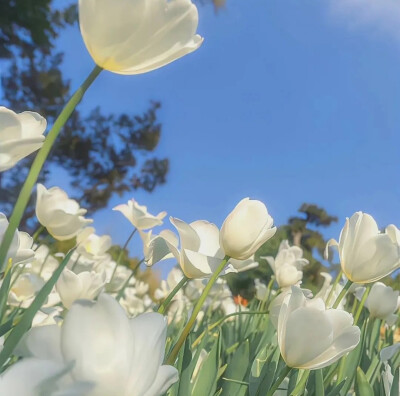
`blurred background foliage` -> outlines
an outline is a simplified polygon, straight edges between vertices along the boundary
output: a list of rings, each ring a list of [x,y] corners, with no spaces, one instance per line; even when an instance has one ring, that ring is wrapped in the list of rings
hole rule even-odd
[[[40,182],[45,183],[51,178],[50,168],[55,165],[65,171],[76,198],[91,214],[107,205],[113,194],[121,194],[141,188],[151,193],[158,185],[165,183],[169,168],[169,159],[157,157],[156,150],[162,134],[162,125],[158,118],[159,102],[153,101],[143,114],[105,114],[97,107],[87,114],[76,111],[66,125],[41,176]],[[62,7],[54,0],[12,0],[0,2],[0,61],[5,71],[1,74],[2,104],[18,112],[29,110],[40,112],[52,124],[71,94],[71,81],[62,74],[63,53],[58,51],[55,44],[58,37],[66,27],[77,24],[78,17],[76,1]],[[243,273],[229,275],[229,283],[234,293],[250,300],[254,294],[254,279],[258,278],[268,284],[273,271],[261,256],[276,256],[281,241],[287,239],[291,244],[301,247],[310,263],[304,270],[303,287],[316,291],[322,284],[321,271],[328,271],[335,276],[339,268],[337,264],[323,262],[323,252],[327,241],[322,232],[339,219],[317,205],[304,203],[298,210],[299,214],[288,219],[287,223],[279,227],[275,237],[261,247],[256,256],[260,264],[257,269]],[[20,187],[28,172],[32,159],[27,159],[6,173],[0,173],[0,211],[9,215],[19,193]],[[26,213],[21,229],[31,231],[35,228],[33,199]],[[212,2],[216,12],[225,7],[225,0],[197,0],[198,5]],[[122,263],[133,268],[138,259],[131,259],[126,250]],[[400,289],[400,276],[383,280],[390,285]],[[157,279],[147,269],[142,276]],[[114,247],[112,254],[117,256],[121,247]],[[58,247],[61,251],[68,249],[67,245]]]

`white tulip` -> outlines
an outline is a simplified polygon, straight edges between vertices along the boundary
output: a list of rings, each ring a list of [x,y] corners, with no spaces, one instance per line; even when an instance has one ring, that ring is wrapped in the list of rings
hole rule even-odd
[[[111,237],[107,235],[99,236],[94,233],[95,229],[90,226],[77,235],[77,253],[87,258],[95,261],[104,259],[108,250],[112,247],[112,242]]]
[[[384,348],[380,351],[380,359],[382,362],[386,362],[393,358],[397,353],[398,352],[400,352],[400,342]]]
[[[151,229],[148,233],[140,230],[139,231],[143,244],[143,252],[145,260],[146,266],[151,266],[156,263],[163,260],[169,259],[174,257],[169,248],[169,244],[177,248],[179,243],[179,240],[175,233],[169,230],[165,230],[161,231],[159,235],[153,235]],[[165,244],[167,240],[168,244]]]
[[[391,326],[396,322],[398,317],[395,313],[400,306],[399,293],[398,289],[395,291],[381,282],[377,282],[373,284],[369,294],[364,304],[367,308],[372,318],[376,318],[387,321]],[[356,289],[355,295],[360,301],[365,291],[365,287],[360,287]]]
[[[115,73],[129,75],[145,73],[164,66],[185,55],[199,48],[203,40],[200,36],[195,34],[198,26],[198,14],[196,6],[189,0],[170,0],[79,0],[79,16],[81,32],[88,51],[98,66]]]
[[[245,198],[238,204],[225,220],[222,226],[220,236],[220,242],[225,254],[234,259],[241,260],[245,260],[249,258],[268,240],[276,233],[276,227],[273,227],[273,219],[268,213],[266,206],[262,202]]]
[[[258,267],[259,263],[255,260],[254,255],[249,258],[244,260],[240,260],[234,259],[233,258],[229,259],[229,264],[231,264],[234,269],[238,272],[244,272]]]
[[[27,268],[29,269],[29,271],[38,275],[46,281],[48,281],[53,274],[56,269],[58,268],[59,264],[58,260],[50,254],[49,248],[45,245],[41,245],[36,248],[35,253],[34,259]]]
[[[83,228],[93,222],[91,220],[83,218],[87,211],[79,206],[78,202],[69,198],[66,192],[57,187],[47,189],[41,184],[37,184],[37,191],[36,215],[40,223],[47,228],[47,231],[56,239],[61,241],[70,239],[76,236]]]
[[[29,355],[39,359],[44,359],[66,364],[74,362],[70,375],[74,382],[92,383],[96,386],[86,396],[108,396],[112,395],[125,396],[135,395],[146,396],[162,396],[172,384],[178,380],[178,372],[174,367],[163,365],[166,335],[166,320],[162,315],[155,313],[149,313],[143,314],[133,319],[128,319],[124,311],[116,301],[108,295],[101,294],[97,302],[81,300],[74,303],[67,314],[62,326],[45,326],[32,329],[26,335],[19,350],[24,351],[23,356]]]
[[[393,225],[387,226],[384,233],[380,232],[376,223],[371,215],[360,212],[356,212],[351,218],[347,218],[339,238],[339,242],[333,239],[328,242],[326,252],[326,256],[328,256],[328,247],[333,246],[338,248],[341,266],[344,273],[349,280],[356,283],[369,283],[374,282],[388,275],[400,267],[400,231]]]
[[[21,305],[22,308],[28,308],[36,295],[44,285],[45,283],[42,278],[32,273],[24,273],[19,275],[13,284],[10,290],[8,298],[8,302],[10,305],[17,306]]]
[[[7,264],[10,259],[13,265],[29,263],[33,259],[35,254],[32,248],[33,240],[28,234],[24,232],[20,232],[17,230],[14,235],[11,245],[8,251],[7,258]],[[0,245],[2,241],[5,233],[8,227],[9,223],[6,216],[0,212]]]
[[[360,329],[353,325],[353,318],[350,314],[342,310],[326,309],[322,299],[307,300],[300,288],[292,285],[292,292],[286,296],[279,314],[277,334],[281,354],[287,366],[300,369],[317,369],[325,367],[333,363],[345,354],[355,348],[360,340]]]
[[[303,258],[303,252],[301,248],[297,246],[290,246],[287,240],[285,240],[280,243],[278,253],[275,259],[269,256],[260,258],[266,259],[274,272],[276,281],[281,288],[284,288],[300,284],[303,276],[302,268],[310,262]]]
[[[180,242],[180,251],[170,243],[169,248],[177,260],[184,274],[189,278],[201,278],[210,277],[220,265],[224,255],[219,243],[219,229],[215,224],[200,220],[188,224],[181,220],[171,217],[170,221],[176,228],[179,234]],[[225,272],[236,272],[231,265],[227,265]]]
[[[149,213],[146,206],[140,205],[133,199],[130,199],[127,204],[122,204],[117,206],[112,209],[120,212],[131,222],[131,224],[139,230],[144,230],[149,229],[162,224],[163,220],[167,213],[165,212],[161,212],[155,216]]]
[[[76,383],[69,386],[64,386],[61,379],[61,384],[56,383],[68,372],[68,367],[54,361],[31,358],[20,361],[13,365],[0,376],[0,395],[7,395],[34,396],[42,395],[51,396],[84,396],[89,394],[88,392],[92,389],[93,385],[89,383]]]
[[[255,291],[256,289],[255,297],[260,301],[264,301],[266,298],[268,294],[268,290],[267,286],[258,279],[255,279]]]
[[[64,306],[69,309],[75,300],[82,299],[94,300],[97,297],[104,287],[106,283],[106,276],[105,272],[101,273],[91,272],[83,272],[76,274],[68,269],[65,268],[56,284],[56,288],[59,295]]]
[[[15,166],[17,162],[26,157],[35,151],[41,148],[45,139],[43,135],[47,125],[46,120],[37,113],[31,112],[25,112],[17,114],[11,110],[4,107],[0,107],[0,173]]]

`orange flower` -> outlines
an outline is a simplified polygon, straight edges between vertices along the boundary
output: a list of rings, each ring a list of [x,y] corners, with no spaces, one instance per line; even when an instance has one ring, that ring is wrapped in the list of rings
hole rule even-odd
[[[244,298],[240,295],[237,295],[233,297],[234,301],[236,305],[240,305],[244,307],[248,307],[247,306],[249,302],[248,300]]]

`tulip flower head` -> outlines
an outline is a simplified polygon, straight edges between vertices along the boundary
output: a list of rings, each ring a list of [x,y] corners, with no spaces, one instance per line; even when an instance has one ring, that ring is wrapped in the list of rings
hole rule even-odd
[[[220,242],[225,254],[234,259],[241,260],[245,260],[249,258],[268,240],[276,233],[276,227],[273,227],[273,219],[269,214],[265,205],[261,202],[257,200],[252,200],[245,198],[238,204],[225,220],[222,226],[220,236]]]
[[[81,393],[90,396],[108,396],[112,395],[127,396],[131,395],[162,396],[172,384],[178,380],[178,372],[173,366],[163,365],[166,335],[166,320],[162,315],[155,313],[147,313],[129,320],[120,305],[110,295],[101,294],[96,302],[81,300],[74,303],[66,316],[61,327],[56,325],[36,327],[28,332],[19,348],[19,356],[33,358],[39,365],[44,360],[51,361],[59,367],[71,368],[65,381],[70,386],[82,383],[91,384],[93,388],[89,393]],[[23,359],[12,367],[16,368],[27,360]],[[49,379],[55,374],[49,371]],[[14,378],[14,381],[21,381],[21,378]],[[3,393],[11,395],[15,393]]]
[[[152,228],[159,225],[163,224],[163,220],[167,213],[165,212],[161,212],[155,216],[149,213],[146,206],[140,205],[133,199],[130,199],[127,204],[122,204],[117,206],[112,209],[120,212],[131,222],[131,224],[139,230],[144,230]]]
[[[9,249],[7,257],[7,261],[10,259],[13,265],[21,264],[25,264],[29,262],[33,259],[35,254],[32,249],[33,240],[28,234],[24,232],[20,232],[17,230],[14,235],[11,245]],[[0,245],[2,241],[5,233],[9,224],[7,218],[4,214],[0,212]]]
[[[373,285],[364,304],[370,313],[371,317],[385,320],[388,324],[393,325],[397,321],[398,315],[395,314],[400,305],[399,290],[394,291],[391,287],[387,286],[381,282],[375,282]],[[358,287],[355,292],[355,297],[360,300],[365,292],[365,287]]]
[[[78,202],[69,198],[65,191],[58,187],[47,189],[41,184],[37,184],[37,191],[36,215],[40,223],[47,228],[47,231],[56,239],[61,241],[71,239],[79,234],[82,229],[93,221],[84,217],[87,211],[79,206]]]
[[[0,172],[10,169],[19,161],[42,147],[45,138],[43,134],[46,130],[47,124],[46,120],[37,113],[31,112],[25,112],[17,114],[11,110],[4,107],[0,107]]]
[[[281,288],[289,287],[291,286],[300,284],[303,276],[302,268],[310,262],[303,258],[303,252],[301,248],[297,246],[290,246],[287,240],[285,240],[280,243],[278,254],[275,258],[269,256],[260,258],[266,259],[274,272],[276,281]]]
[[[282,357],[289,367],[312,370],[325,367],[333,363],[345,354],[355,348],[360,340],[360,330],[357,326],[353,326],[353,319],[351,314],[342,310],[330,309],[326,310],[322,299],[307,300],[300,288],[292,285],[292,293],[287,295],[280,310],[278,321],[278,341]]]
[[[166,65],[185,55],[194,51],[199,48],[203,40],[196,32],[198,24],[198,12],[196,6],[189,0],[79,0],[79,14],[80,28],[86,47],[97,65],[109,71],[120,74],[131,75],[149,72]]]
[[[394,225],[390,225],[381,233],[374,218],[368,214],[360,212],[356,212],[351,218],[347,218],[345,225],[340,233],[339,242],[333,239],[328,242],[325,254],[328,257],[328,247],[335,246],[338,250],[342,269],[347,278],[354,283],[372,283],[388,275],[398,268],[400,268],[400,231]]]

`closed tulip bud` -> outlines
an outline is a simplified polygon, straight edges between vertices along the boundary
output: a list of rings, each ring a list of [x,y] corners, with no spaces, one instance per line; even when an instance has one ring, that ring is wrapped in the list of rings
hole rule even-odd
[[[338,248],[341,267],[344,273],[349,280],[356,283],[372,283],[388,275],[400,267],[400,231],[393,225],[389,225],[384,232],[380,232],[376,223],[371,215],[360,212],[356,212],[351,218],[347,218],[339,238],[339,242],[333,239],[328,242],[325,255],[328,256],[328,247],[333,246]]]
[[[297,286],[292,286],[292,293],[287,295],[280,310],[278,321],[278,342],[282,356],[288,367],[313,370],[325,367],[333,363],[345,354],[355,348],[360,340],[360,330],[357,326],[353,326],[353,317],[349,313],[342,310],[330,309],[326,310],[322,299],[307,300],[301,290]]]
[[[61,241],[71,239],[76,236],[83,228],[92,222],[93,220],[85,219],[86,209],[80,208],[78,202],[69,198],[65,191],[57,187],[47,189],[41,184],[37,184],[37,191],[36,215],[40,223],[47,228],[47,231],[56,239]]]
[[[135,227],[139,230],[144,230],[152,228],[159,225],[163,224],[163,220],[167,213],[165,212],[160,212],[155,216],[148,212],[147,207],[139,204],[134,199],[130,199],[127,204],[122,204],[117,206],[113,208],[114,211],[118,211],[122,213],[129,222]]]
[[[37,113],[31,112],[25,112],[17,114],[11,110],[4,107],[0,107],[0,172],[7,170],[13,167],[17,162],[26,157],[35,151],[41,148],[45,139],[43,134],[46,128],[47,124],[46,120]]]
[[[261,202],[257,200],[252,200],[245,198],[238,204],[225,220],[222,226],[220,236],[220,242],[225,254],[232,258],[239,260],[245,260],[249,258],[268,240],[276,233],[276,227],[273,227],[273,219],[268,213],[266,206]]]
[[[395,313],[397,311],[400,302],[399,297],[399,291],[397,290],[395,291],[391,288],[380,282],[376,282],[378,283],[374,283],[366,300],[364,305],[365,305],[370,313],[371,317],[380,319],[385,320],[390,324],[394,324],[398,317]],[[355,296],[360,300],[361,300],[366,288],[360,287],[355,290]]]
[[[200,36],[195,34],[198,26],[198,14],[196,6],[189,0],[79,0],[79,15],[80,27],[83,39],[90,54],[98,66],[115,73],[130,75],[144,73],[162,67],[187,54],[199,48],[203,40]]]

